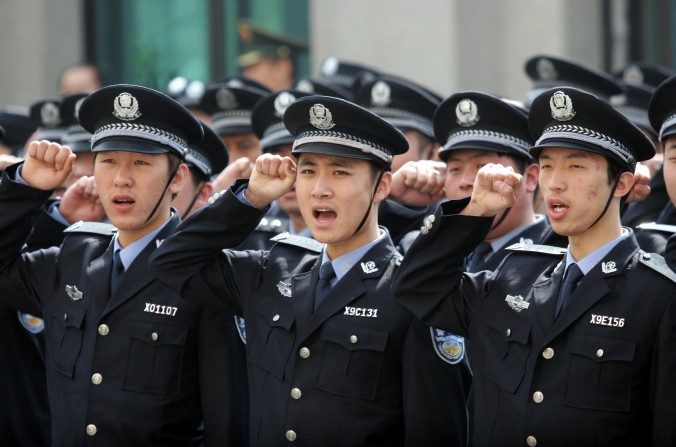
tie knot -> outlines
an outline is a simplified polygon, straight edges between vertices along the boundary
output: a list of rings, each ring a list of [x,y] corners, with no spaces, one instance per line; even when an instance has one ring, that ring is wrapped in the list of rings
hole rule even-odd
[[[113,258],[113,268],[116,272],[121,273],[125,272],[124,271],[124,265],[122,262],[120,255],[120,250],[116,250],[114,253]]]
[[[566,270],[564,282],[570,284],[577,284],[581,279],[584,275],[579,267],[575,262],[568,267],[568,269]]]
[[[319,273],[319,277],[324,280],[328,281],[335,277],[335,272],[334,270],[331,262],[325,262],[320,266]]]

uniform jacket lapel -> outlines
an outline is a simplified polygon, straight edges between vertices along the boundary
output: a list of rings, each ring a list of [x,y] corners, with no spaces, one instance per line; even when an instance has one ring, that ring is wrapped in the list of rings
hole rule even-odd
[[[292,295],[291,300],[294,313],[296,318],[297,332],[301,334],[305,333],[306,325],[309,321],[312,315],[314,303],[314,292],[317,286],[319,269],[322,258],[320,254],[311,270],[301,273],[291,277],[291,283]]]
[[[329,318],[359,297],[366,291],[365,282],[381,276],[386,269],[389,261],[394,254],[394,245],[388,235],[368,252],[337,282],[328,295],[315,311],[310,320],[306,334],[307,337]],[[366,267],[366,262],[373,262],[375,269]],[[318,269],[318,264],[313,267]]]
[[[534,285],[533,293],[537,317],[541,328],[544,334],[548,334],[554,322],[554,316],[557,296],[565,268],[565,261],[561,260],[556,266],[550,275],[543,275]]]
[[[158,245],[157,241],[161,241],[173,233],[181,220],[175,212],[170,220],[159,233],[154,240],[150,241],[146,247],[141,252],[126,271],[119,285],[115,294],[109,300],[102,315],[103,316],[109,313],[131,298],[155,279],[149,268],[149,259],[153,252],[157,249]],[[108,285],[110,282],[110,270],[108,273]]]
[[[114,246],[112,237],[109,244],[102,255],[90,262],[86,277],[91,286],[91,290],[96,290],[103,293],[93,294],[97,302],[94,304],[95,314],[100,314],[108,301],[110,294],[110,286],[112,263],[112,258]]]

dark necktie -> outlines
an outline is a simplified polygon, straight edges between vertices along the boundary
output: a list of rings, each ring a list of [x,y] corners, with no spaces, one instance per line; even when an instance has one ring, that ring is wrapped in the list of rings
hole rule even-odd
[[[336,276],[331,262],[325,262],[320,266],[319,273],[319,278],[317,284],[315,293],[314,308],[315,310],[319,307],[321,303],[331,291],[331,280]]]
[[[577,264],[573,263],[566,270],[562,284],[559,290],[555,315],[555,320],[559,316],[561,312],[569,303],[572,295],[578,283],[584,275]]]
[[[120,255],[120,250],[116,250],[114,253],[112,266],[110,287],[111,291],[110,295],[112,296],[115,292],[121,281],[124,274],[124,266],[121,260]]]
[[[465,270],[469,272],[476,272],[478,268],[486,259],[492,252],[492,247],[490,243],[482,242],[476,248],[469,256],[467,261]]]

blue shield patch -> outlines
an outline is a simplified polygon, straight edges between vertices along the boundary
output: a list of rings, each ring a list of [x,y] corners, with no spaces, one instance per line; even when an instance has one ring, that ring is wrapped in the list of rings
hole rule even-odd
[[[433,345],[436,353],[442,360],[450,364],[457,364],[463,359],[465,352],[465,347],[464,338],[446,331],[434,328],[430,328]]]
[[[33,334],[38,334],[44,330],[44,321],[41,319],[30,314],[21,312],[17,312],[19,320],[22,326],[28,331]]]
[[[234,316],[235,324],[239,335],[243,343],[246,345],[246,327],[244,318],[238,316]]]

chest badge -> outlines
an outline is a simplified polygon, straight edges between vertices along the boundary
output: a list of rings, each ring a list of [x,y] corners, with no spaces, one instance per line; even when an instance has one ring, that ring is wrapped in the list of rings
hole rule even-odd
[[[608,262],[603,262],[601,266],[602,271],[605,275],[606,274],[612,273],[617,271],[616,263],[614,261],[610,261]]]
[[[521,295],[511,296],[513,295],[507,295],[505,300],[509,306],[511,308],[518,313],[525,309],[528,309],[530,303],[524,300]]]
[[[66,285],[65,288],[66,293],[70,299],[74,301],[78,301],[82,299],[83,297],[83,293],[75,286]]]
[[[464,338],[446,331],[434,328],[430,328],[434,349],[438,356],[444,361],[450,364],[457,364],[464,358],[465,349]]]
[[[38,334],[44,330],[44,321],[41,319],[30,314],[25,313],[18,311],[18,317],[21,324],[26,330],[33,334]]]
[[[246,326],[244,318],[243,318],[239,316],[234,316],[235,325],[238,332],[240,338],[242,342],[246,345]]]
[[[285,297],[290,297],[292,296],[292,292],[290,284],[285,283],[281,281],[277,282],[277,287],[281,295]]]
[[[361,263],[361,267],[364,273],[369,274],[379,271],[378,270],[374,261],[369,261],[365,263],[363,262]]]

